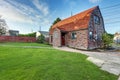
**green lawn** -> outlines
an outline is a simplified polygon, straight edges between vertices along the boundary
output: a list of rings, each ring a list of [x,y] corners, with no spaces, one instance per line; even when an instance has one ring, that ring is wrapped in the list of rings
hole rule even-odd
[[[34,48],[35,49],[29,48],[17,48],[13,47],[13,48],[5,46],[0,46],[0,80],[117,80],[118,76],[113,75],[101,70],[96,66],[90,62],[85,59],[88,57],[82,54],[81,54],[69,52],[61,51],[53,49],[42,48],[38,49]],[[27,43],[19,43],[19,45],[25,45],[29,43]],[[13,44],[12,42],[11,44]]]
[[[50,45],[41,44],[35,43],[24,43],[20,42],[22,43],[15,42],[11,43],[13,42],[8,42],[6,43],[0,43],[0,45],[4,45],[13,46],[39,46],[46,47],[50,47]]]

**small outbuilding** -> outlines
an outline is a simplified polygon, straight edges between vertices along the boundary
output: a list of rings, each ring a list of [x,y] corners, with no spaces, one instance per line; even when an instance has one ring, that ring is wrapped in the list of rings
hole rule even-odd
[[[98,48],[102,46],[102,35],[105,31],[104,25],[104,21],[102,15],[100,11],[99,6],[98,6],[91,8],[82,12],[65,19],[59,22],[52,26],[51,30],[50,28],[49,37],[49,43],[54,46],[56,47],[63,46],[67,46],[79,49],[85,49],[85,50]]]
[[[37,40],[40,35],[41,37],[41,34],[45,37],[45,41],[49,42],[49,32],[47,31],[40,31],[36,32],[36,38]]]
[[[41,34],[46,38],[50,37],[49,36],[49,32],[47,31],[40,31],[36,32],[36,38],[38,38]]]
[[[11,36],[18,36],[19,35],[19,31],[17,30],[8,30],[8,35]]]

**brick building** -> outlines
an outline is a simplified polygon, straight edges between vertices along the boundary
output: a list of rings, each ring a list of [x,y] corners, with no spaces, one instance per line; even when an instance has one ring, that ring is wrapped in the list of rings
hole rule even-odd
[[[98,6],[91,8],[80,13],[63,20],[59,22],[52,26],[51,30],[50,28],[49,36],[50,34],[49,39],[49,43],[52,44],[52,45],[57,47],[62,46],[67,46],[79,49],[86,49],[84,50],[99,48],[102,44],[102,37],[101,39],[102,33],[104,33],[105,32],[104,23],[102,15]]]

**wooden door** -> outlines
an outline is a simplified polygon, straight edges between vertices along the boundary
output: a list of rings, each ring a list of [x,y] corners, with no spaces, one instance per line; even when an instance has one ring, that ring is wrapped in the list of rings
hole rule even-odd
[[[61,36],[62,47],[63,46],[65,45],[65,36]]]

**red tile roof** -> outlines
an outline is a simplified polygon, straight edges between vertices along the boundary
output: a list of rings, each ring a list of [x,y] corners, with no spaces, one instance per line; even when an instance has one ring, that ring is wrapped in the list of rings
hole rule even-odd
[[[92,8],[91,8],[80,13],[65,19],[59,22],[52,26],[52,28],[50,30],[50,34],[52,34],[55,28],[57,28],[61,30],[62,31],[74,31],[75,30],[88,28],[88,26],[91,14],[93,11],[94,10],[98,7],[94,7]]]

